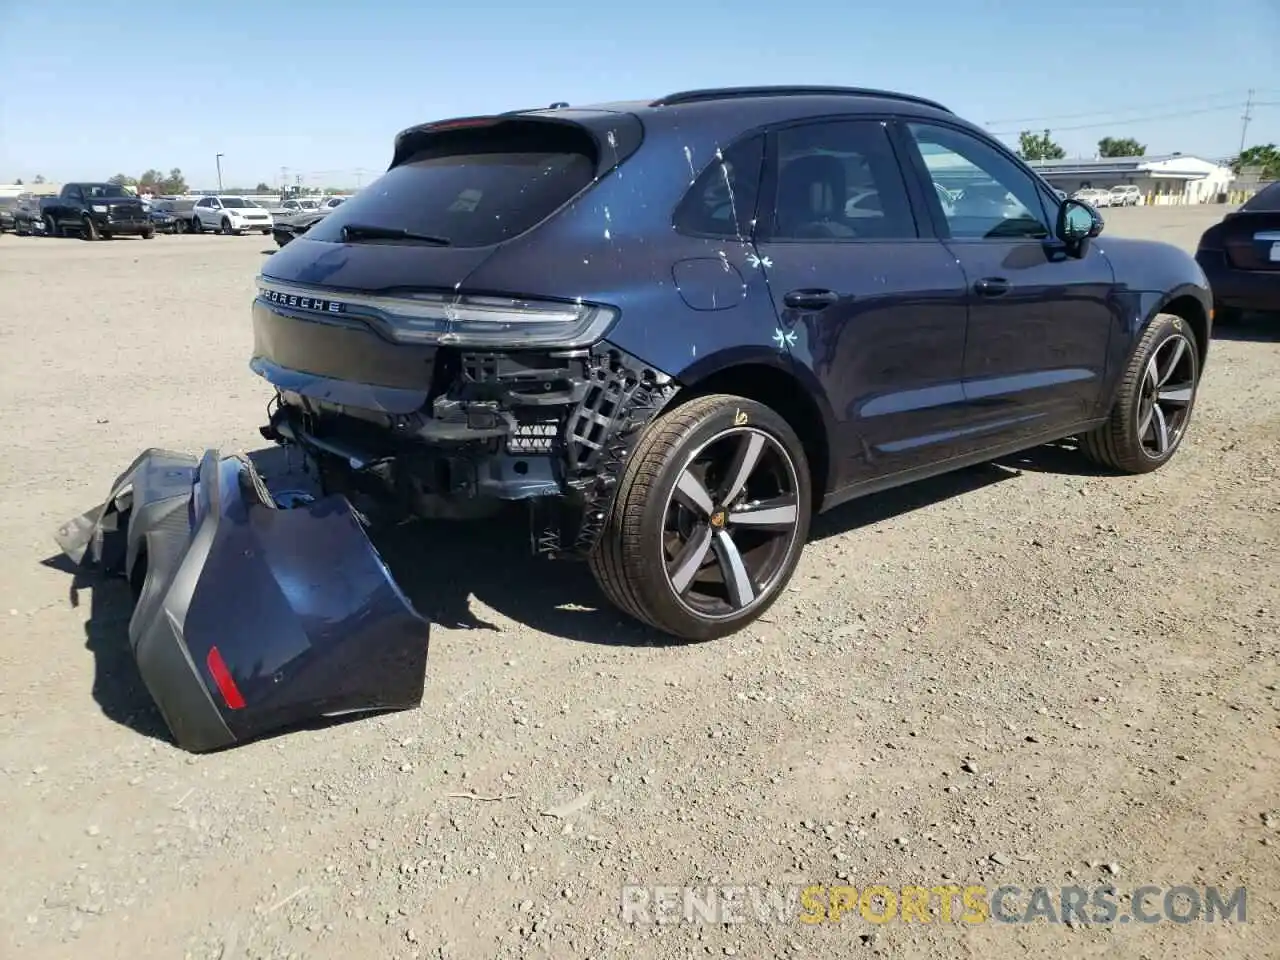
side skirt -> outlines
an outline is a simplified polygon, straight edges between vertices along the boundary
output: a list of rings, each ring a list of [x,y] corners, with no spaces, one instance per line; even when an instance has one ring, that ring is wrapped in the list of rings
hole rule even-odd
[[[903,471],[850,485],[827,494],[824,498],[821,513],[857,498],[895,488],[1004,457],[1085,432],[1102,424],[1106,418],[1099,418],[1080,423],[1066,430],[1060,428],[1029,438],[1021,438],[1015,442],[982,447],[970,453],[907,471]]]

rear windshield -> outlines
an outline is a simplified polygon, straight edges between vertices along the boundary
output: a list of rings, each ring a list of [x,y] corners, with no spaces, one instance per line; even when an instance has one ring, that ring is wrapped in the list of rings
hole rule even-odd
[[[1244,203],[1241,209],[1245,211],[1280,211],[1280,180],[1264,188]]]
[[[419,151],[340,206],[307,234],[309,239],[340,242],[344,225],[362,225],[440,237],[456,247],[490,246],[516,236],[531,228],[591,183],[597,169],[594,142],[583,129],[558,125],[509,123],[493,128],[452,131],[427,137]]]

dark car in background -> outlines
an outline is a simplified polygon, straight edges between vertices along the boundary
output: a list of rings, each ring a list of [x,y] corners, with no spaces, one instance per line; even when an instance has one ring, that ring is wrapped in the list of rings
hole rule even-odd
[[[1216,322],[1225,323],[1237,320],[1244,311],[1280,312],[1280,180],[1264,188],[1204,233],[1199,242],[1196,258],[1210,282],[1216,307]]]
[[[10,212],[13,219],[13,232],[19,236],[41,236],[45,234],[45,226],[40,202],[41,198],[31,193],[25,193],[18,196]]]
[[[175,212],[173,201],[162,199],[154,199],[144,204],[147,216],[158,232],[171,234],[178,232],[178,218]]]
[[[13,212],[17,204],[18,200],[18,196],[5,196],[0,198],[0,233],[12,231],[15,225],[15,220]]]
[[[272,234],[278,246],[283,247],[297,237],[305,233],[313,226],[325,218],[332,211],[325,209],[299,212],[276,218],[273,223]]]
[[[1185,436],[1211,334],[1211,296],[1204,274],[1189,254],[1165,243],[1106,237],[1097,211],[1057,193],[1001,142],[933,100],[876,90],[790,87],[691,91],[648,101],[524,111],[423,124],[400,133],[386,174],[265,260],[255,299],[252,368],[277,389],[264,437],[301,448],[329,491],[347,492],[373,518],[475,516],[510,500],[530,505],[537,552],[585,558],[607,597],[636,618],[684,640],[706,639],[739,630],[766,611],[791,579],[815,514],[857,497],[1071,436],[1086,456],[1117,472],[1147,473],[1169,462]],[[963,176],[972,187],[945,206],[934,183]]]

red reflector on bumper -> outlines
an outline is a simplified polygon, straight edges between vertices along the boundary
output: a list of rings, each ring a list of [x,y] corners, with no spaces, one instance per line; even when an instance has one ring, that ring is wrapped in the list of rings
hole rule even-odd
[[[210,648],[206,661],[209,670],[229,709],[241,709],[245,707],[245,702],[232,677],[217,647]]]

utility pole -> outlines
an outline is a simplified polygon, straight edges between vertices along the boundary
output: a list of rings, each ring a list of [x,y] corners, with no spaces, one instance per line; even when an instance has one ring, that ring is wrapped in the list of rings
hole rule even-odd
[[[356,180],[356,187],[358,191],[361,186],[363,177],[365,172],[364,168],[357,168],[355,172]]]
[[[1242,128],[1239,151],[1237,157],[1241,156],[1245,149],[1247,130],[1252,117],[1251,112],[1255,90],[1251,89],[1248,92],[1244,113],[1242,117]]]
[[[224,154],[218,152],[215,159],[217,168],[218,190],[220,195],[223,191],[223,186],[221,166],[221,160]]]

